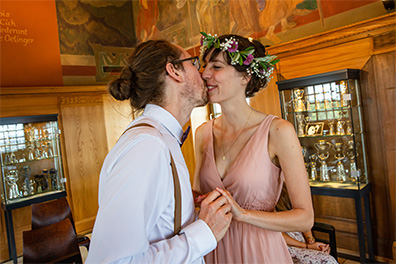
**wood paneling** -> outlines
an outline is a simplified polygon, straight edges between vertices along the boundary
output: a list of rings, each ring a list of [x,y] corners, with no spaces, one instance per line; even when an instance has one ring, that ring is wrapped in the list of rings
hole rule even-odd
[[[127,126],[134,118],[131,107],[130,102],[127,100],[121,102],[116,100],[112,97],[109,94],[103,95],[103,100],[104,116],[106,132],[107,140],[107,146],[109,150],[113,147]]]
[[[363,69],[365,72],[362,76],[362,91],[365,119],[365,123],[370,125],[366,126],[367,136],[367,152],[371,177],[372,187],[373,219],[374,235],[378,240],[382,240],[389,245],[395,240],[396,236],[395,224],[396,218],[395,194],[396,190],[395,181],[396,177],[395,168],[395,163],[396,139],[395,135],[396,127],[395,117],[396,111],[395,107],[396,97],[396,74],[395,70],[396,60],[396,52],[383,53],[385,54],[374,55],[370,61]],[[375,247],[379,255],[391,258],[391,249],[382,247],[376,242]]]
[[[389,14],[346,26],[300,39],[273,46],[268,49],[270,54],[275,54],[282,58],[288,57],[294,55],[321,49],[328,47],[334,46],[339,44],[381,35],[396,31],[396,15],[394,12]]]
[[[279,94],[275,79],[276,78],[273,78],[265,89],[257,93],[250,101],[250,105],[255,109],[268,114],[272,114],[281,117],[281,110],[280,105]]]
[[[370,181],[372,185],[371,199],[373,238],[375,255],[392,259],[392,242],[396,240],[396,196],[396,177],[395,173],[396,153],[395,120],[396,84],[396,46],[394,41],[396,32],[396,17],[394,13],[385,16],[287,43],[268,48],[270,54],[278,55],[280,62],[274,79],[281,80],[306,76],[347,68],[362,69],[361,82],[363,107]],[[313,196],[316,220],[329,223],[335,225],[338,247],[351,251],[358,252],[358,243],[354,200],[345,198]],[[265,91],[261,92],[251,101],[254,107],[265,112],[273,111],[268,105],[274,104],[279,108],[279,98],[271,83]]]
[[[290,79],[304,76],[311,75],[338,70],[345,69],[346,66],[355,69],[361,69],[367,62],[370,59],[373,45],[372,40],[368,38],[329,47],[283,58],[279,63],[280,71],[284,79]]]
[[[107,153],[108,152],[102,101],[102,95],[95,96],[83,97],[62,97],[61,109],[63,129],[63,135],[67,160],[68,176],[69,174],[68,183],[69,189],[68,194],[73,210],[73,216],[75,221],[77,232],[85,231],[92,228],[96,215],[98,207],[98,179],[102,164]]]

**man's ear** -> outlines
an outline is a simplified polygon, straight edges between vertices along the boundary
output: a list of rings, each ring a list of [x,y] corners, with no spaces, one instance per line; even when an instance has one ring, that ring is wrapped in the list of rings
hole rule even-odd
[[[171,63],[167,63],[166,66],[166,70],[168,75],[173,79],[178,82],[182,82],[183,80],[183,78],[181,74],[180,75],[180,70],[176,69],[174,65]]]

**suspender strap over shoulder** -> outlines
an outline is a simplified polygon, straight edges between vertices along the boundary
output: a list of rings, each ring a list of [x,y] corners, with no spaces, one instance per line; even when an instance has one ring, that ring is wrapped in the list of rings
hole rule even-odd
[[[180,232],[181,226],[181,191],[178,173],[177,170],[173,157],[169,148],[169,151],[171,162],[172,171],[174,187],[175,211],[174,209],[174,235],[178,234]],[[122,135],[129,130],[136,127],[146,126],[147,127],[151,127],[157,130],[153,125],[145,123],[139,123],[128,128],[124,131]]]

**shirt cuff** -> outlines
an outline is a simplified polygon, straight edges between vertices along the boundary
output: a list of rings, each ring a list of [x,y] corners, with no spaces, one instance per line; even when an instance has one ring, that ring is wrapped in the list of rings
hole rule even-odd
[[[180,233],[185,233],[187,240],[191,242],[197,248],[197,252],[201,255],[199,257],[203,257],[216,248],[217,242],[215,237],[212,231],[209,227],[203,220],[200,219],[182,229]]]

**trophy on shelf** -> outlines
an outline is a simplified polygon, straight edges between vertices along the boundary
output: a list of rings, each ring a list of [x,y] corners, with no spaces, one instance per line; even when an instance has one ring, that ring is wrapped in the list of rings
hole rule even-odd
[[[7,152],[4,156],[4,164],[8,164],[11,163],[10,156]]]
[[[34,176],[34,179],[36,183],[37,187],[37,193],[43,192],[44,191],[48,189],[48,181],[46,175],[42,174],[38,174]]]
[[[344,107],[348,105],[347,102],[347,97],[348,97],[347,93],[347,89],[346,82],[341,80],[340,85],[341,100],[340,105],[342,107]]]
[[[13,199],[21,197],[20,196],[20,194],[17,183],[18,179],[18,170],[14,169],[7,171],[7,175],[5,178],[6,181],[9,186],[9,199]]]
[[[40,146],[39,142],[37,142],[34,152],[35,159],[40,159],[44,158],[42,156],[42,152],[39,148]]]
[[[14,152],[11,152],[10,157],[10,162],[13,163],[18,163],[18,161]]]
[[[52,167],[49,171],[49,175],[51,180],[51,188],[54,190],[59,190],[60,188],[59,184],[58,186],[57,175],[57,170],[53,168]]]
[[[298,136],[305,136],[304,130],[305,126],[304,124],[305,118],[303,114],[297,114],[296,116],[298,123]]]
[[[304,92],[304,90],[302,89],[297,89],[295,90],[294,91],[295,98],[294,101],[294,111],[296,112],[300,112],[305,111],[305,107],[303,98]]]
[[[344,127],[345,121],[342,120],[342,119],[344,116],[344,112],[342,111],[340,112],[339,113],[339,118],[336,125],[336,130],[337,130],[336,134],[339,135],[345,135],[345,132]]]
[[[328,120],[329,130],[329,135],[335,135],[334,125],[335,121],[334,119],[330,119]]]
[[[48,153],[46,149],[47,149],[47,144],[44,144],[41,146],[42,150],[42,158],[48,158],[49,157]]]
[[[346,133],[347,135],[351,135],[353,134],[352,125],[351,121],[349,119],[348,121],[347,119],[346,124],[347,129],[346,127]]]
[[[29,144],[27,147],[28,155],[28,160],[32,161],[33,159],[34,161],[34,149],[33,145]]]
[[[325,109],[331,109],[333,108],[333,104],[332,100],[331,95],[330,93],[326,93],[325,95],[324,106]]]
[[[350,178],[351,182],[356,183],[358,179],[357,174],[357,168],[355,158],[354,144],[353,140],[349,140],[347,143],[347,149],[346,153],[349,159],[350,171]]]
[[[334,156],[337,161],[336,169],[337,179],[340,182],[347,182],[347,178],[344,166],[343,167],[342,161],[345,157],[344,151],[343,150],[343,146],[344,144],[340,142],[336,143],[335,143],[334,147],[335,151],[336,152]]]
[[[31,185],[31,181],[29,178],[29,177],[31,173],[31,168],[28,166],[23,166],[20,170],[20,174],[23,178],[23,186],[22,188],[24,192],[23,191],[23,196],[25,196],[33,194],[32,191]]]
[[[27,141],[29,142],[34,140],[34,131],[30,124],[29,125],[29,126],[24,129],[25,131],[25,136]]]
[[[19,163],[27,162],[26,161],[26,156],[23,152],[22,155],[21,159],[19,159]]]
[[[310,156],[309,155],[310,164],[310,168],[309,179],[313,180],[311,181],[316,181],[317,179],[317,175],[316,162],[317,156],[318,155],[314,154]]]
[[[329,151],[332,145],[331,143],[326,141],[327,140],[320,140],[314,144],[315,149],[316,147],[317,153],[317,157],[319,160],[321,165],[320,168],[320,180],[326,182],[330,181],[330,179],[327,166],[326,161],[329,156]]]
[[[310,97],[306,95],[305,97],[306,109],[307,111],[311,111],[311,104],[309,98]]]
[[[49,158],[50,156],[50,158],[54,156],[53,154],[52,147],[50,142],[48,142],[47,145],[47,154]]]

